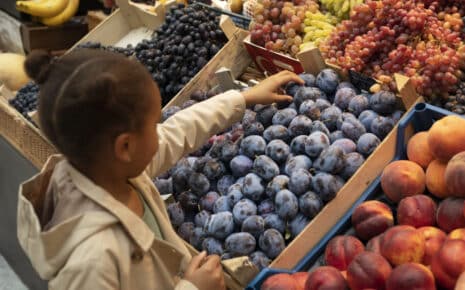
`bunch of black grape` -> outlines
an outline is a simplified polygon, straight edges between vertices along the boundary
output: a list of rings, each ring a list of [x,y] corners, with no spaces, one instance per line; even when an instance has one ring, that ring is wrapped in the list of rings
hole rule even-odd
[[[464,84],[463,82],[459,84],[457,89],[454,95],[449,96],[448,100],[444,106],[446,109],[458,114],[463,115],[465,115],[465,82]]]
[[[186,7],[182,4],[179,4],[167,13],[165,23],[155,31],[153,38],[149,40],[144,40],[135,46],[135,54],[138,60],[145,65],[152,74],[153,78],[158,84],[164,105],[168,103],[184,86],[195,74],[207,64],[208,60],[214,56],[224,44],[227,40],[219,25],[219,17],[215,12],[211,12],[200,6],[194,5]]]
[[[39,86],[32,82],[30,82],[18,91],[16,97],[9,101],[9,104],[22,114],[25,118],[32,122],[32,120],[29,116],[28,113],[37,109],[37,98],[39,91]]]
[[[129,44],[127,47],[123,47],[107,46],[100,44],[102,43],[89,41],[78,45],[77,49],[83,48],[92,49],[104,50],[105,51],[114,52],[122,54],[128,57],[134,54],[134,50],[133,46]]]

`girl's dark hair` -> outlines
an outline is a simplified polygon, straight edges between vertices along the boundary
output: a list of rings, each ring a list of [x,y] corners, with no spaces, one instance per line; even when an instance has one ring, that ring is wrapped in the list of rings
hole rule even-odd
[[[149,106],[150,98],[153,98],[155,86],[148,71],[140,63],[115,53],[84,49],[81,49],[54,60],[46,52],[40,51],[33,52],[26,58],[25,67],[27,73],[40,87],[38,107],[40,127],[53,144],[70,160],[78,163],[84,160],[93,161],[102,148],[103,142],[111,141],[120,133],[140,129],[145,119]]]

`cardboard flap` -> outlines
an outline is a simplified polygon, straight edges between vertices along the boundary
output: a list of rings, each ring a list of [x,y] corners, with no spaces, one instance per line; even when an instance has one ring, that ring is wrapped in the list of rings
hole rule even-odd
[[[231,18],[231,17],[228,16],[223,14],[220,18],[220,26],[222,30],[226,36],[228,40],[232,38],[234,35],[237,29],[238,29]]]
[[[417,102],[418,98],[416,90],[412,83],[411,79],[401,74],[394,74],[394,76],[398,91],[405,108],[407,110],[410,108]]]
[[[257,267],[253,264],[247,256],[241,257],[230,259],[225,260],[221,262],[223,266],[223,269],[233,277],[238,280],[241,285],[247,285],[258,275],[259,271]]]
[[[305,72],[310,73],[316,76],[322,69],[326,68],[326,64],[322,56],[320,51],[317,47],[313,45],[309,45],[307,48],[301,51],[297,54],[297,58],[300,62]]]

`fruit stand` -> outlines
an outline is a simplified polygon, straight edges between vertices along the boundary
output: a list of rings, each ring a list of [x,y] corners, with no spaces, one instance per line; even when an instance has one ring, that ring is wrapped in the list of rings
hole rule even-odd
[[[294,98],[292,102],[249,107],[240,121],[209,139],[202,147],[178,161],[172,168],[156,177],[153,182],[166,201],[168,217],[180,238],[196,252],[204,251],[221,257],[226,283],[230,289],[380,289],[454,289],[465,264],[456,260],[465,253],[464,181],[465,121],[465,66],[464,1],[337,0],[245,1],[243,11],[252,16],[250,26],[238,27],[238,19],[247,23],[249,18],[198,3],[181,4],[174,1],[157,2],[153,5],[120,0],[115,11],[75,44],[67,53],[84,48],[116,52],[142,63],[158,84],[162,98],[162,123],[178,112],[230,89],[244,91],[268,76],[283,70],[294,71],[305,81],[304,85],[290,83],[281,90]],[[15,93],[4,86],[0,88],[0,133],[38,169],[56,150],[38,128],[37,98],[39,86],[29,82]]]

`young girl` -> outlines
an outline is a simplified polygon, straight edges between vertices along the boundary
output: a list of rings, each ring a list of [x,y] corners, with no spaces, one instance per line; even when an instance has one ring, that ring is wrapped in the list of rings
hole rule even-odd
[[[25,64],[28,75],[40,85],[39,112],[41,129],[63,156],[52,156],[40,173],[20,186],[18,210],[18,239],[40,277],[49,281],[49,289],[128,289],[225,289],[219,256],[207,256],[205,251],[193,257],[193,249],[179,238],[171,226],[163,201],[150,178],[166,171],[185,155],[200,148],[210,136],[224,130],[242,118],[246,106],[292,100],[289,96],[274,93],[278,88],[290,81],[304,83],[294,73],[283,72],[273,76],[246,92],[230,91],[183,110],[160,125],[161,101],[159,91],[150,74],[142,65],[117,54],[88,50],[79,50],[54,61],[44,52],[31,53]]]

